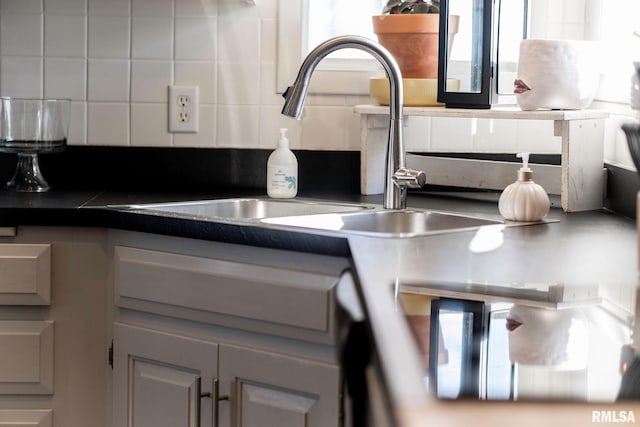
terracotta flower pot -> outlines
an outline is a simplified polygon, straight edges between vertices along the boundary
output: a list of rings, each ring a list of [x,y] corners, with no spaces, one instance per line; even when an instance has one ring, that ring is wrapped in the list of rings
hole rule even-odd
[[[404,78],[422,78],[437,79],[438,71],[438,50],[439,14],[391,14],[373,16],[373,28],[379,43],[385,47],[397,61]],[[453,37],[458,30],[458,16],[450,16],[449,32],[450,44]]]

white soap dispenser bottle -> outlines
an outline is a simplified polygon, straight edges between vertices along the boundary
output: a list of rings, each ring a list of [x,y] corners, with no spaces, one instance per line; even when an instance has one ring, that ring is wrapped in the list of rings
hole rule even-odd
[[[533,222],[542,220],[548,213],[550,206],[549,198],[543,187],[533,181],[533,171],[528,167],[529,153],[520,153],[516,156],[523,159],[523,165],[518,172],[517,181],[507,186],[501,195],[499,201],[499,212],[506,220],[526,222]]]
[[[267,164],[267,193],[269,197],[276,198],[293,198],[297,195],[298,185],[298,164],[296,156],[289,148],[289,142],[286,136],[287,128],[280,128],[280,137],[277,148],[270,154]]]

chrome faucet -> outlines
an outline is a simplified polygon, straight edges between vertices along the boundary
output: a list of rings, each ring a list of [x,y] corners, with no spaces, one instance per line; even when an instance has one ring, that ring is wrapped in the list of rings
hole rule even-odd
[[[387,209],[404,209],[406,205],[406,188],[421,188],[427,182],[424,172],[405,168],[405,156],[403,140],[402,117],[403,91],[401,73],[396,61],[385,48],[371,40],[360,36],[338,36],[322,43],[309,53],[303,62],[293,85],[287,88],[283,95],[286,100],[281,114],[300,119],[311,76],[318,63],[326,56],[334,51],[345,48],[353,48],[365,51],[379,61],[386,73],[390,83],[390,121],[387,148],[383,206]]]

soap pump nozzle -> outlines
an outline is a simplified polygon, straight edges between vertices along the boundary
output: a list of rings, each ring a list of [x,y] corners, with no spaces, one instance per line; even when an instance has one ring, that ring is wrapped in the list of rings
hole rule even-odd
[[[529,159],[530,153],[526,152],[522,152],[524,153],[519,153],[515,156],[522,159],[522,167],[519,169],[517,177],[518,181],[527,181],[532,180],[533,176],[533,171],[529,167]]]
[[[278,143],[278,147],[284,147],[288,148],[289,142],[289,141],[286,135],[288,129],[286,128],[281,128],[279,129],[280,133],[280,137]]]

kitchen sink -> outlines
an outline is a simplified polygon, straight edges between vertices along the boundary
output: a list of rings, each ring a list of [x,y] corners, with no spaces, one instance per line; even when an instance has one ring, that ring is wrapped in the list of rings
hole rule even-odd
[[[264,223],[324,230],[338,231],[347,233],[385,237],[408,237],[474,229],[489,225],[501,225],[505,223],[500,220],[476,217],[474,216],[422,210],[376,210],[372,211],[349,213],[333,213],[262,219]]]
[[[249,198],[232,198],[230,199],[205,200],[182,202],[139,204],[116,206],[110,206],[140,213],[196,219],[230,219],[243,220],[310,215],[359,211],[372,208],[366,205],[331,202],[322,202],[298,200],[288,200]]]
[[[281,228],[293,228],[382,237],[409,237],[468,230],[490,225],[505,225],[502,220],[463,214],[416,209],[396,210],[383,209],[379,206],[353,203],[330,202],[298,199],[230,198],[226,199],[120,205],[110,205],[109,208],[151,215],[209,221],[239,221]]]

